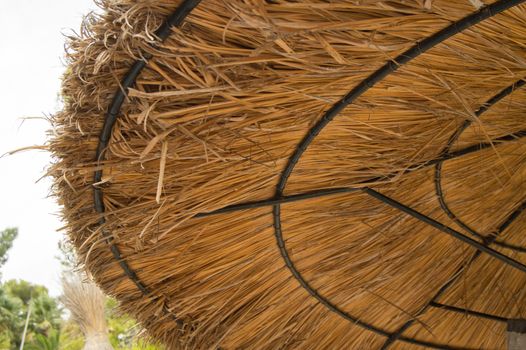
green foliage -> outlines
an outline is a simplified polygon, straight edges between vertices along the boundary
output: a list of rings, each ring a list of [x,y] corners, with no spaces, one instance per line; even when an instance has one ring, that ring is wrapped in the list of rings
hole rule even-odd
[[[0,349],[9,349],[10,345],[10,340],[7,334],[0,332]]]
[[[117,309],[118,304],[114,298],[107,298],[106,307],[110,342],[115,350],[161,350],[165,348],[150,342],[145,339],[141,339],[139,335],[141,328],[137,324],[135,320],[128,315],[120,312]]]
[[[49,296],[46,288],[23,281],[10,280],[0,286],[0,349],[19,350],[25,320],[29,304],[32,310],[24,349],[29,350],[82,350],[84,343],[84,337],[78,326],[72,321],[60,318],[63,314],[55,299]],[[117,303],[114,299],[108,298],[106,305],[106,310],[110,341],[115,350],[161,350],[165,348],[137,337],[140,329],[132,318],[127,315],[116,311]]]
[[[62,326],[60,337],[60,350],[82,350],[84,345],[84,337],[78,325],[73,322],[68,320],[64,320]]]
[[[32,298],[32,297],[36,297],[42,294],[47,294],[47,290],[44,286],[35,285],[23,280],[11,280],[4,283],[4,287],[7,293],[14,297],[18,298],[26,307]]]
[[[0,320],[2,320],[0,330],[0,340],[4,343],[5,349],[18,349],[22,340],[21,338],[23,331],[28,310],[31,308],[31,314],[29,320],[26,338],[26,343],[29,345],[35,342],[49,342],[51,345],[60,332],[61,318],[61,311],[55,299],[49,296],[47,289],[43,286],[35,285],[25,281],[20,281],[12,280],[0,285]]]
[[[2,349],[8,349],[11,343],[11,339],[13,339],[15,335],[13,334],[14,330],[19,328],[21,317],[21,312],[23,304],[19,299],[13,298],[7,294],[4,288],[0,288],[0,344],[2,344]]]
[[[18,235],[18,229],[16,228],[8,228],[0,232],[0,269],[7,261],[8,256],[7,254],[9,250],[12,246],[14,241]],[[1,278],[1,273],[0,276]]]
[[[31,312],[24,346],[24,350],[82,350],[84,343],[84,337],[78,326],[72,321],[63,319],[64,314],[56,299],[49,296],[48,291],[44,286],[35,285],[23,280],[11,280],[0,284],[0,350],[19,350],[22,335],[28,310],[31,308]],[[139,329],[134,320],[126,315],[116,312],[117,303],[114,299],[108,298],[106,308],[110,342],[116,350],[162,350],[163,348],[138,338]],[[18,234],[18,230],[14,227],[0,231],[0,269],[7,260],[7,254]],[[63,242],[60,246],[63,256],[60,260],[65,269],[75,266],[75,255],[71,246]]]
[[[40,334],[36,334],[32,342],[28,344],[23,348],[26,350],[59,350],[59,343],[60,339],[59,332],[55,330],[51,330],[48,335]]]
[[[77,259],[75,251],[73,246],[70,241],[65,238],[63,240],[59,241],[58,245],[59,251],[62,253],[56,257],[57,259],[66,270],[74,270],[77,265]]]

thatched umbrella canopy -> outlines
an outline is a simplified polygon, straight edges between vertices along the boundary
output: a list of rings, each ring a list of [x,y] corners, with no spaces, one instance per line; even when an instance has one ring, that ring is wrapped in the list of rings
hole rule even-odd
[[[78,37],[69,38],[69,69],[64,81],[64,109],[54,117],[54,127],[49,146],[56,160],[50,171],[55,180],[54,190],[63,205],[68,233],[85,265],[105,291],[115,296],[156,337],[175,349],[266,349],[289,348],[312,349],[504,349],[508,321],[526,317],[526,218],[522,212],[526,195],[526,102],[526,6],[523,0],[340,0],[271,1],[255,0],[109,0],[101,2],[102,13],[90,15]]]

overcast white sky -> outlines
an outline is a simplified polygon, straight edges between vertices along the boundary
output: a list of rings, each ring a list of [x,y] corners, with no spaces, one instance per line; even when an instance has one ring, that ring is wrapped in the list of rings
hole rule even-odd
[[[60,78],[64,69],[62,62],[64,47],[63,33],[68,33],[71,29],[78,30],[83,15],[96,8],[92,0],[20,0],[12,1],[0,0],[0,122],[0,154],[21,147],[44,144],[48,123],[41,120],[27,120],[22,124],[21,117],[40,117],[51,114],[60,108],[58,95],[60,88]],[[19,227],[19,236],[10,252],[8,261],[2,272],[4,280],[14,278],[23,279],[47,286],[53,295],[59,294],[60,265],[56,257],[59,253],[57,246],[61,234],[56,231],[62,225],[57,215],[59,209],[53,198],[48,198],[50,183],[48,179],[40,179],[50,161],[49,155],[41,151],[29,151],[0,159],[0,229],[8,227]]]

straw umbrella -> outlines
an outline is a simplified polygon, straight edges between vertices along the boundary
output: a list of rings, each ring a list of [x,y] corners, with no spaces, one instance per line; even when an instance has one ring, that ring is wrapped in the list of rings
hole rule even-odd
[[[526,288],[525,186],[525,147],[526,7],[521,0],[477,1],[265,1],[261,0],[153,1],[102,1],[102,14],[88,17],[80,35],[69,39],[69,70],[63,84],[64,110],[55,116],[49,147],[56,160],[50,170],[70,237],[85,265],[105,290],[116,297],[154,336],[172,348],[201,348],[418,349],[423,347],[454,349],[494,349],[506,347],[508,323],[523,319]]]

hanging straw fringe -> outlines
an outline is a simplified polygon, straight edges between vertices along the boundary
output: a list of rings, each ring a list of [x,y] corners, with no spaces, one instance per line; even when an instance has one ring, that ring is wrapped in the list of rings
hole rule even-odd
[[[85,338],[85,344],[82,350],[113,350],[108,337],[108,330],[105,315],[105,296],[96,285],[88,281],[82,281],[80,277],[72,273],[63,276],[62,283],[63,294],[61,300],[65,306],[71,313],[71,317],[79,326]]]

